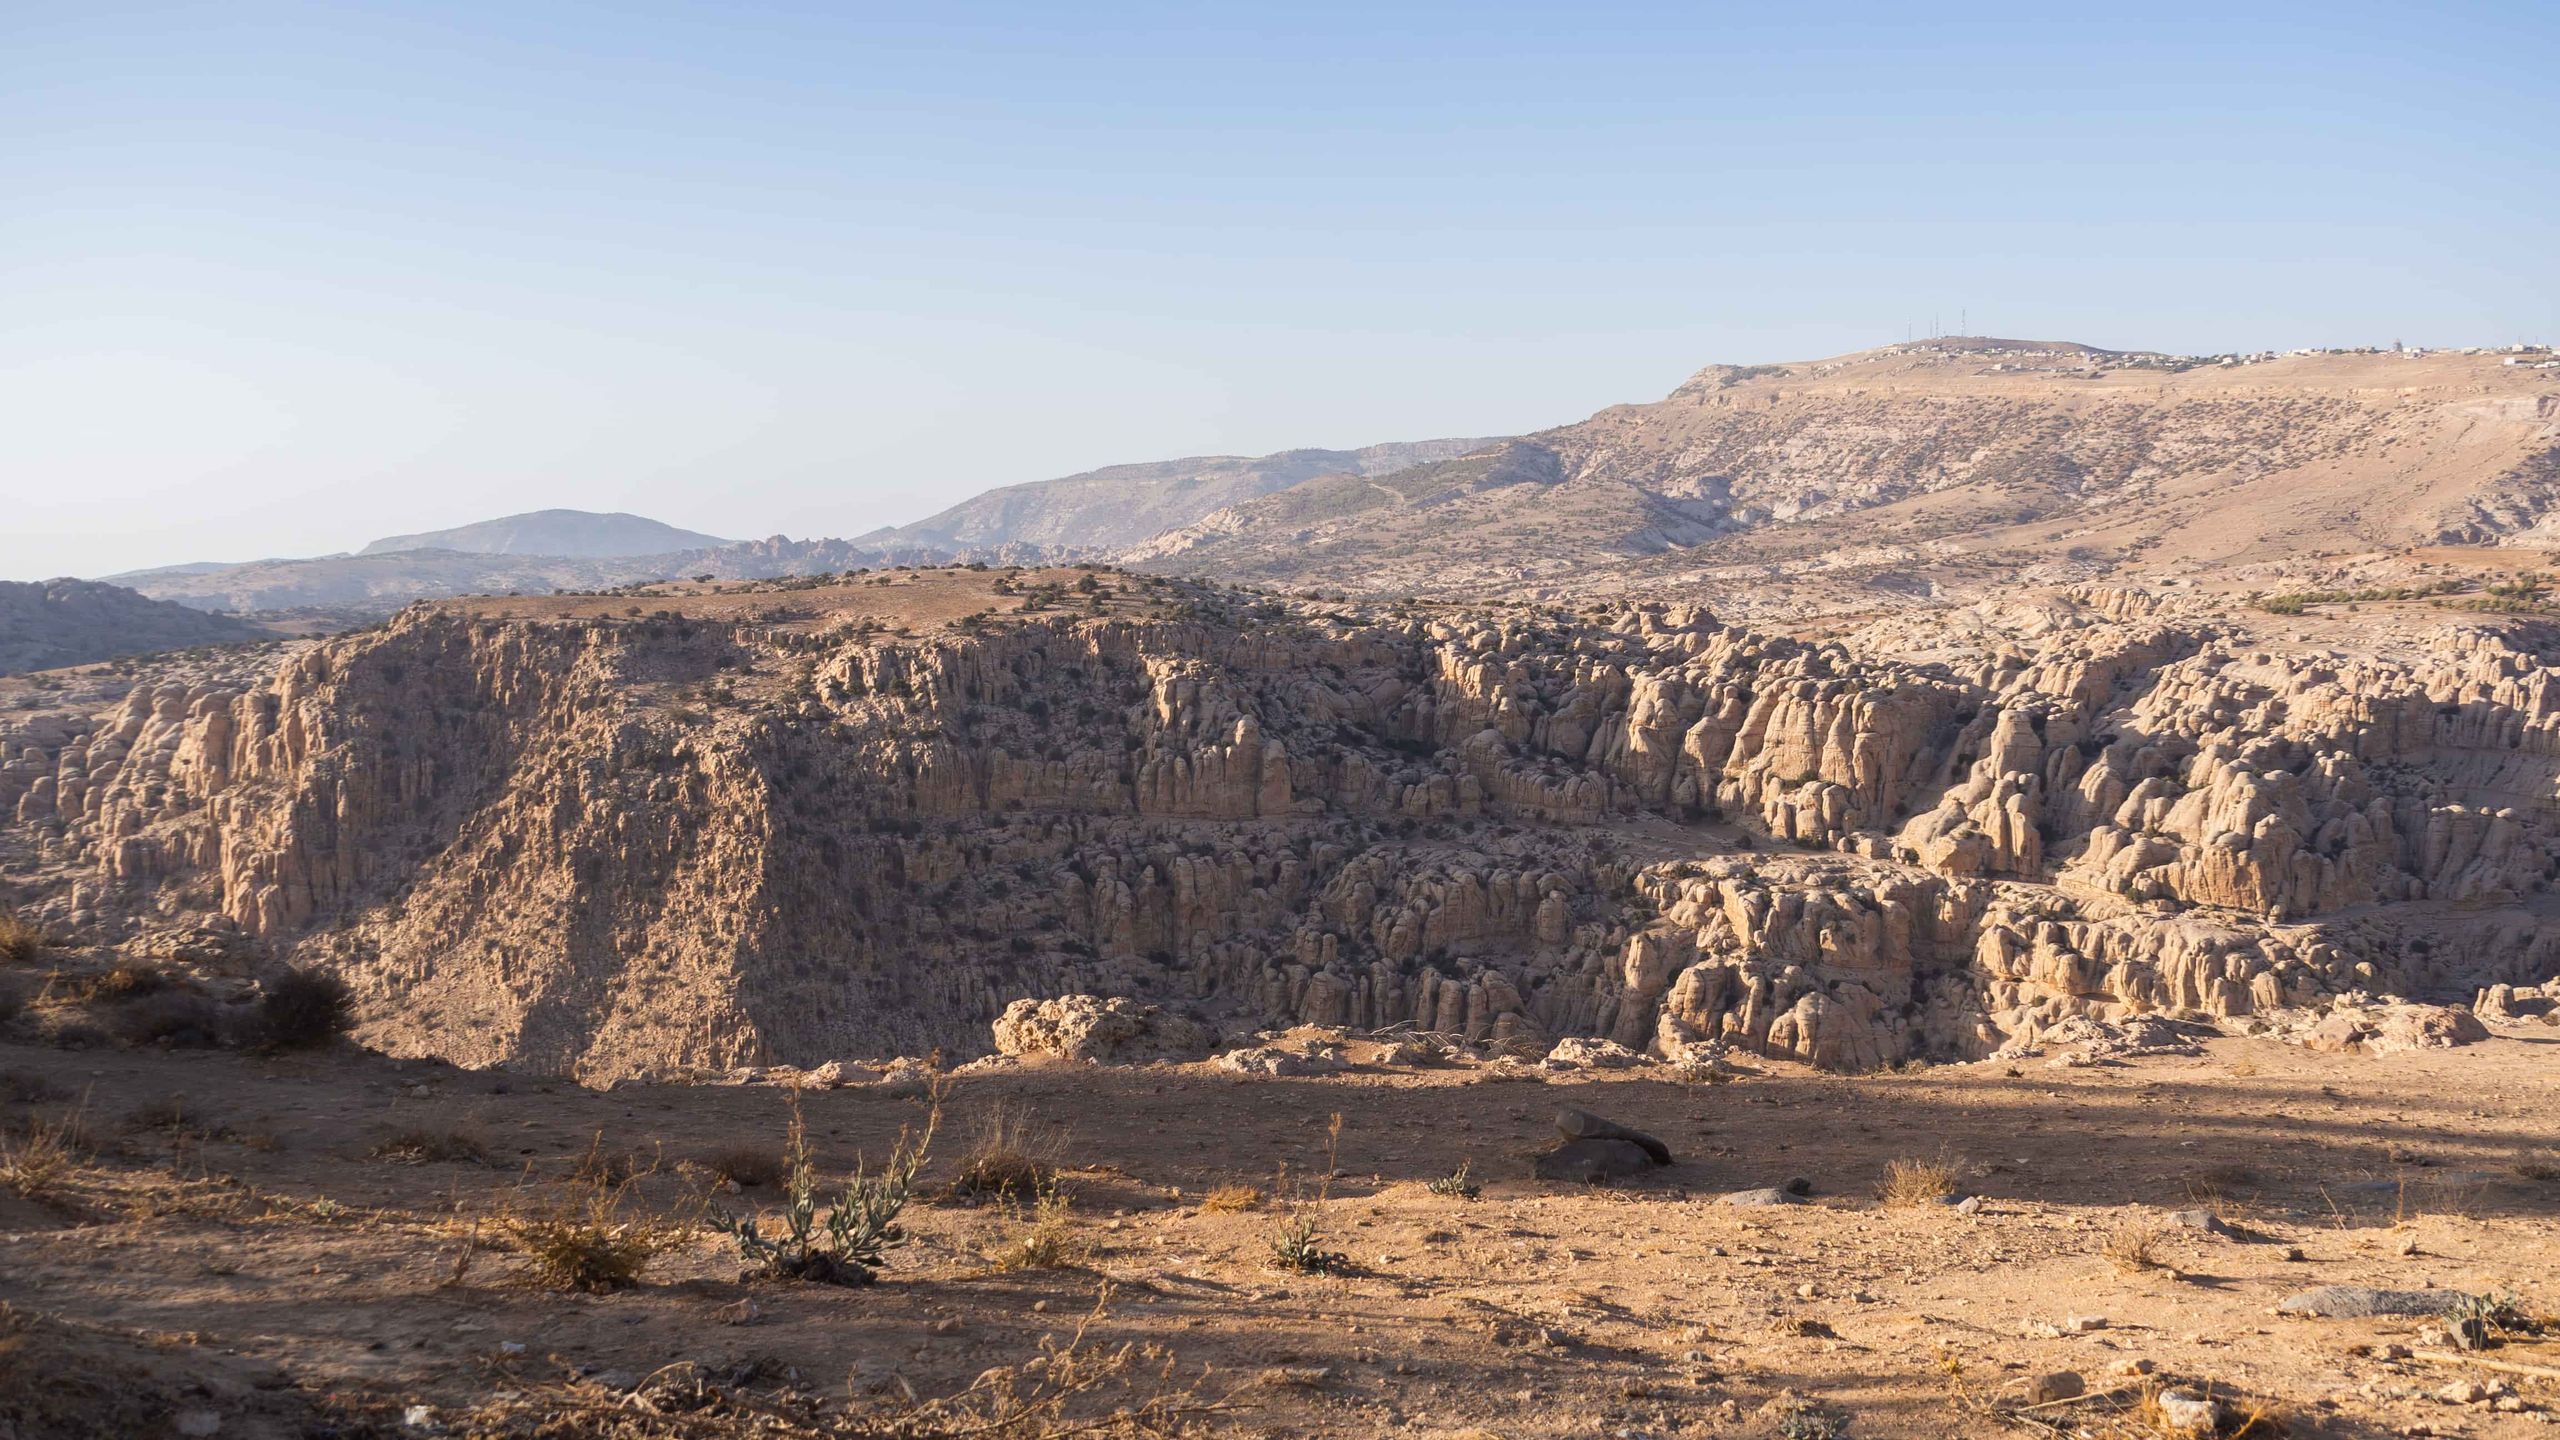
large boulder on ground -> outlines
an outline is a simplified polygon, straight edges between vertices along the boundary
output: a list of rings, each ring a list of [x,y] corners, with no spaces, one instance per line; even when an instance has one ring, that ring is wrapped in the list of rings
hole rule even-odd
[[[2385,1055],[2417,1050],[2450,1048],[2490,1038],[2490,1033],[2469,1010],[2444,1006],[2406,1004],[2354,1009],[2339,1009],[2320,1021],[2301,1037],[2301,1043],[2311,1050],[2344,1054]]]
[[[1321,1051],[1305,1052],[1273,1046],[1253,1046],[1230,1051],[1217,1057],[1215,1063],[1218,1068],[1238,1074],[1275,1077],[1297,1077],[1335,1073],[1346,1068],[1346,1062],[1336,1055]]]
[[[1119,997],[1073,995],[1046,1000],[1024,999],[1013,1001],[993,1024],[993,1040],[999,1053],[1026,1058],[1053,1058],[1103,1064],[1141,1063],[1154,1060],[1189,1060],[1203,1057],[1213,1046],[1216,1036],[1202,1023],[1161,1007]]]
[[[1655,1137],[1579,1109],[1566,1108],[1558,1111],[1554,1121],[1565,1142],[1535,1160],[1533,1171],[1538,1178],[1583,1183],[1600,1183],[1641,1174],[1672,1162],[1668,1146]]]
[[[1657,1167],[1655,1160],[1644,1148],[1632,1142],[1615,1138],[1573,1139],[1536,1158],[1532,1171],[1539,1179],[1596,1184],[1643,1174]]]
[[[1555,1122],[1560,1134],[1570,1140],[1597,1139],[1614,1139],[1634,1144],[1644,1151],[1654,1164],[1665,1166],[1673,1163],[1667,1145],[1653,1136],[1576,1108],[1566,1107],[1557,1112]]]

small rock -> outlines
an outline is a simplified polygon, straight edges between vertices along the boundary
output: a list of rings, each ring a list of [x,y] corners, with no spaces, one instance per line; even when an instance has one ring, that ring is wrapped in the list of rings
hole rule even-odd
[[[2085,1381],[2079,1373],[2066,1370],[2039,1375],[2023,1382],[2023,1403],[2030,1405],[2041,1405],[2079,1397],[2087,1391]]]
[[[1983,1201],[1979,1195],[1969,1195],[1952,1202],[1952,1207],[1956,1213],[1970,1216],[1979,1214],[1983,1208]]]
[[[1798,1203],[1795,1195],[1780,1187],[1766,1187],[1758,1189],[1730,1192],[1717,1197],[1717,1203],[1727,1206],[1751,1208],[1756,1207],[1781,1206]]]
[[[2176,1431],[2208,1437],[2219,1431],[2223,1418],[2223,1408],[2217,1401],[2182,1390],[2170,1389],[2159,1392],[2155,1401],[2164,1421]]]
[[[2114,1373],[2121,1377],[2131,1378],[2149,1375],[2156,1369],[2155,1363],[2147,1358],[2132,1358],[2120,1362],[2115,1368]]]
[[[744,1326],[756,1323],[762,1318],[763,1313],[752,1298],[742,1298],[734,1302],[718,1307],[712,1314],[717,1323],[732,1326]]]
[[[2476,1380],[2461,1380],[2449,1384],[2437,1392],[2437,1398],[2447,1403],[2464,1405],[2484,1403],[2492,1398],[2492,1391],[2484,1384]]]
[[[2208,1209],[2199,1208],[2173,1212],[2169,1219],[2175,1225],[2219,1236],[2228,1236],[2232,1233],[2229,1228],[2218,1216]]]
[[[2107,1329],[2109,1322],[2105,1316],[2076,1316],[2067,1317],[2063,1327],[2068,1333],[2087,1333]]]
[[[221,1417],[211,1410],[191,1409],[178,1412],[173,1418],[172,1425],[179,1435],[189,1437],[209,1437],[217,1435],[221,1428]]]
[[[951,1336],[961,1334],[964,1327],[957,1318],[946,1317],[935,1321],[928,1327],[930,1332],[937,1336]]]
[[[2468,1298],[2460,1292],[2449,1290],[2388,1290],[2362,1286],[2336,1285],[2300,1292],[2281,1301],[2276,1308],[2281,1314],[2322,1318],[2367,1318],[2383,1316],[2425,1316],[2445,1314]]]
[[[1550,1068],[1561,1070],[1633,1068],[1647,1063],[1647,1057],[1611,1040],[1570,1037],[1557,1043],[1543,1062]]]
[[[2301,1247],[2287,1247],[2283,1258],[2288,1262],[2306,1262],[2308,1257],[2306,1253]]]

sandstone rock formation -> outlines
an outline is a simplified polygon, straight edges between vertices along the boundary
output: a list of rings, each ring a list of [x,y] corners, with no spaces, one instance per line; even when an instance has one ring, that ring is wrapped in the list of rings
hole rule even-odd
[[[1049,1000],[1022,999],[1011,1003],[993,1024],[993,1039],[998,1054],[1030,1058],[1050,1058],[1099,1063],[1137,1063],[1149,1060],[1189,1060],[1201,1058],[1216,1040],[1213,1032],[1195,1020],[1123,997],[1102,998],[1089,995],[1072,995]]]
[[[270,675],[153,679],[87,704],[0,713],[0,841],[24,903],[57,928],[107,941],[198,922],[231,927],[252,950],[338,968],[357,985],[369,1039],[394,1050],[607,1078],[656,1070],[982,1050],[1001,1015],[1022,1047],[1090,1044],[1127,1012],[1007,1008],[1075,994],[1195,1007],[1223,1027],[1408,1025],[1533,1059],[1573,1036],[1670,1056],[1742,1049],[1847,1070],[1988,1054],[2072,1021],[2229,1020],[2388,996],[2447,1003],[2560,975],[2560,929],[2544,923],[2560,840],[2560,639],[2532,622],[2450,617],[2407,644],[2359,652],[2260,648],[2238,627],[2112,592],[2046,592],[1997,636],[1925,655],[1758,634],[1670,605],[1457,608],[1298,601],[1117,575],[934,572],[897,581],[918,621],[872,620],[872,582],[646,611],[605,599],[422,605],[380,631],[296,648]]]

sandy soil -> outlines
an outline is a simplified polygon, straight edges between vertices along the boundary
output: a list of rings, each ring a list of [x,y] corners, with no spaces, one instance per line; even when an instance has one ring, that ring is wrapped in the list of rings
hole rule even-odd
[[[743,1281],[727,1240],[697,1233],[616,1294],[562,1294],[529,1284],[499,1220],[538,1203],[596,1144],[656,1167],[631,1193],[653,1213],[775,1204],[770,1184],[719,1194],[696,1162],[741,1142],[779,1149],[789,1093],[768,1085],[578,1087],[342,1052],[319,1058],[0,1046],[0,1123],[11,1136],[76,1113],[93,1153],[36,1198],[0,1194],[0,1330],[0,1390],[116,1410],[109,1434],[474,1433],[472,1417],[583,1372],[610,1394],[678,1360],[830,1397],[946,1394],[1066,1333],[1111,1290],[1092,1339],[1160,1341],[1200,1392],[1238,1407],[1203,1420],[1210,1432],[1271,1436],[1974,1436],[2014,1431],[1987,1408],[2033,1376],[2068,1368],[2099,1393],[2184,1381],[2275,1410],[2293,1435],[2541,1435],[2560,1385],[2506,1372],[2361,1353],[2368,1345],[2424,1347],[2418,1320],[2300,1321],[2271,1313],[2281,1296],[2328,1283],[2512,1293],[2525,1313],[2560,1312],[2560,1038],[2540,1026],[2460,1050],[2374,1058],[2320,1056],[2265,1040],[2216,1040],[2204,1055],[2078,1067],[2028,1059],[1854,1079],[1776,1068],[1711,1086],[1629,1074],[1509,1078],[1469,1065],[1290,1080],[1234,1078],[1201,1066],[1006,1068],[953,1077],[930,1181],[946,1180],[991,1112],[1027,1113],[1061,1160],[1074,1264],[1005,1272],[983,1258],[1031,1224],[1022,1214],[940,1198],[909,1213],[913,1241],[870,1289]],[[1567,1103],[1652,1131],[1674,1147],[1676,1165],[1610,1190],[1528,1178]],[[925,1099],[876,1084],[799,1092],[821,1169],[838,1175],[925,1118]],[[1949,1159],[1979,1207],[1882,1205],[1874,1196],[1891,1160]],[[1288,1213],[1304,1213],[1351,1266],[1338,1277],[1275,1270],[1269,1246]],[[2100,1253],[2110,1236],[2209,1208],[2230,1231],[2163,1230],[2158,1269],[2124,1274]],[[399,1135],[462,1136],[487,1159],[417,1163],[375,1155]],[[44,1339],[114,1386],[85,1401],[65,1373],[29,1374],[27,1348]],[[1736,1209],[1717,1195],[1806,1179],[1805,1204]],[[2436,1398],[2465,1379],[2516,1387],[2509,1411]],[[2560,1343],[2518,1335],[2489,1358],[2560,1366]],[[1233,1184],[1265,1192],[1255,1209],[1213,1213],[1202,1196]],[[1425,1187],[1464,1164],[1483,1191],[1471,1200]],[[1326,1183],[1327,1124],[1340,1114],[1337,1169]],[[2087,1421],[2104,1406],[2038,1412]]]

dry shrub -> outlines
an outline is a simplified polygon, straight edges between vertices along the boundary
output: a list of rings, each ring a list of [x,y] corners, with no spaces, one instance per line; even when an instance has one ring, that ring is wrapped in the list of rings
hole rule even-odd
[[[2560,1155],[2521,1155],[2511,1163],[2511,1171],[2520,1179],[2534,1183],[2548,1183],[2560,1179]]]
[[[221,1045],[225,1026],[221,1007],[203,995],[174,991],[150,994],[118,1009],[112,1027],[128,1045],[164,1044],[173,1048],[212,1048]]]
[[[1265,1197],[1258,1188],[1244,1185],[1229,1184],[1217,1187],[1203,1196],[1198,1203],[1201,1210],[1216,1213],[1238,1213],[1251,1210],[1259,1206]]]
[[[54,1122],[31,1125],[23,1136],[0,1135],[0,1185],[23,1199],[41,1202],[60,1201],[65,1187],[79,1167],[78,1117],[68,1116]]]
[[[323,1048],[351,1028],[353,1018],[352,995],[345,981],[335,975],[314,969],[288,968],[263,985],[257,1008],[261,1040],[270,1048],[282,1050]]]
[[[1943,1204],[1957,1194],[1962,1165],[1950,1157],[1942,1155],[1936,1159],[1898,1158],[1889,1163],[1877,1193],[1880,1200],[1890,1208],[1913,1208]]]
[[[1105,1317],[1108,1291],[1067,1337],[1045,1336],[1027,1359],[985,1370],[964,1389],[946,1396],[917,1398],[909,1387],[879,1391],[852,1406],[840,1406],[765,1364],[718,1368],[683,1360],[652,1373],[627,1392],[571,1375],[549,1384],[513,1383],[464,1416],[460,1429],[489,1440],[1064,1440],[1073,1437],[1161,1440],[1207,1434],[1212,1421],[1237,1409],[1227,1399],[1203,1394],[1203,1375],[1185,1375],[1170,1351],[1146,1342],[1108,1346],[1089,1337],[1090,1328]]]
[[[992,1106],[979,1121],[972,1143],[951,1186],[952,1194],[973,1199],[999,1199],[1033,1204],[1053,1188],[1064,1140],[1054,1128],[1043,1125],[1032,1110],[1009,1101]]]
[[[85,1001],[112,1003],[129,1001],[156,994],[168,988],[171,980],[162,972],[153,968],[126,962],[70,985],[69,992],[73,998]]]
[[[2185,1177],[2185,1187],[2191,1199],[2202,1201],[2222,1199],[2246,1190],[2255,1185],[2258,1177],[2251,1167],[2238,1163],[2225,1163],[2198,1169]]]
[[[122,1123],[127,1130],[139,1132],[156,1131],[177,1134],[201,1134],[204,1130],[204,1112],[184,1095],[173,1093],[154,1100],[145,1102],[126,1114]]]
[[[2135,1275],[2168,1268],[2159,1253],[2170,1236],[2169,1227],[2158,1222],[2138,1221],[2120,1227],[2109,1234],[2101,1244],[2100,1252],[2119,1273]]]
[[[25,1069],[13,1069],[0,1073],[0,1100],[22,1103],[33,1103],[68,1098],[69,1092],[39,1072]]]
[[[1090,1249],[1075,1235],[1070,1216],[1070,1200],[1063,1194],[1052,1189],[1035,1201],[1026,1218],[1025,1232],[989,1253],[987,1259],[999,1271],[1070,1268],[1084,1263]]]
[[[637,1283],[651,1261],[684,1242],[689,1226],[641,1212],[632,1195],[638,1176],[612,1182],[583,1168],[560,1183],[559,1194],[546,1201],[524,1200],[502,1219],[501,1226],[526,1257],[530,1278],[544,1287],[604,1294]]]
[[[0,909],[0,959],[13,963],[25,963],[33,960],[51,943],[50,936],[42,927],[26,919],[13,910]]]
[[[697,1161],[700,1168],[718,1179],[743,1188],[772,1185],[784,1176],[783,1159],[778,1152],[766,1146],[740,1143],[723,1147]]]
[[[487,1142],[471,1131],[459,1128],[440,1129],[414,1125],[387,1136],[370,1151],[371,1158],[407,1164],[439,1163],[444,1162],[486,1164],[491,1158]]]

